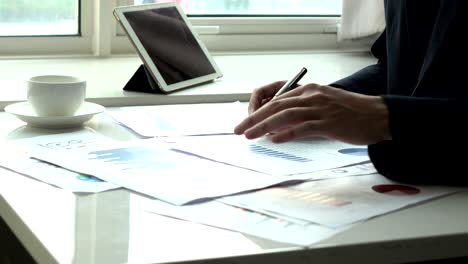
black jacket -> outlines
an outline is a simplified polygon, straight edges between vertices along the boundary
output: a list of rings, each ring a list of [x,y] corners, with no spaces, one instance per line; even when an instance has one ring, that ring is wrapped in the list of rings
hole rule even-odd
[[[369,153],[371,160],[379,172],[388,178],[410,183],[451,184],[468,184],[468,142],[468,44],[467,40],[468,28],[468,0],[431,0],[421,1],[399,0],[385,0],[386,30],[372,46],[372,53],[378,59],[378,63],[367,67],[348,77],[331,84],[352,91],[372,95],[382,95],[389,110],[389,117],[392,140],[382,142],[369,146]]]

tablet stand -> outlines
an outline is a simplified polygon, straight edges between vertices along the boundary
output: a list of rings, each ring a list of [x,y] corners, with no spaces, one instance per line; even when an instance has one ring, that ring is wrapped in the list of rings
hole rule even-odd
[[[151,93],[162,93],[157,83],[152,77],[145,65],[142,64],[137,70],[124,87],[123,90],[128,91],[133,91]]]

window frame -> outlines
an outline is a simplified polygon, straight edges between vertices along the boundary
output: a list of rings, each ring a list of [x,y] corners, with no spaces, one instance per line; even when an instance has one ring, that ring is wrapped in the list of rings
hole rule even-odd
[[[221,53],[238,52],[282,51],[301,50],[335,50],[340,46],[337,40],[337,32],[341,19],[337,17],[256,17],[201,17],[197,16],[193,17],[189,16],[189,20],[198,33],[200,38],[211,52]],[[117,28],[112,40],[112,52],[117,54],[131,52],[133,48],[125,35]]]
[[[244,17],[234,16],[219,17],[213,16],[189,16],[190,21],[209,50],[214,53],[259,52],[273,52],[323,50],[330,51],[346,49],[359,49],[363,47],[359,44],[338,43],[337,38],[337,33],[341,21],[341,17],[331,17],[321,16],[317,17],[297,16],[248,16]],[[0,56],[100,56],[104,57],[121,54],[135,54],[134,49],[112,15],[113,8],[120,5],[128,5],[133,4],[133,0],[81,0],[80,9],[80,36],[5,37],[0,37]]]
[[[0,56],[30,56],[35,55],[39,56],[44,55],[71,55],[80,54],[78,55],[92,54],[93,31],[92,26],[94,22],[93,4],[93,0],[81,0],[79,6],[80,22],[78,35],[64,36],[22,36],[0,37]]]

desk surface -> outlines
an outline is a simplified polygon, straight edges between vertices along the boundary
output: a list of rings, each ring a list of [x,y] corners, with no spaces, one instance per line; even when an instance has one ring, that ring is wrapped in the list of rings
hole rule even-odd
[[[196,262],[212,258],[212,263],[308,263],[315,261],[319,263],[397,263],[468,255],[468,210],[463,210],[468,203],[468,192],[460,193],[373,219],[336,235],[308,249],[274,242],[233,232],[164,217],[141,210],[139,205],[145,198],[125,190],[118,190],[89,195],[76,195],[0,168],[0,214],[26,248],[39,263],[119,263]],[[0,133],[7,140],[46,134],[52,131],[28,127],[14,117],[0,112]],[[113,123],[107,115],[101,113],[85,125],[101,134],[120,140],[131,140],[134,136],[123,128]],[[353,67],[350,60],[349,68],[334,71],[335,76],[339,72],[351,72],[358,69],[364,62],[359,60]],[[253,83],[280,76],[260,73],[261,78],[253,79]],[[319,74],[315,75],[327,82],[331,81]],[[106,92],[121,94],[120,88],[113,92]],[[246,77],[238,75],[234,80]],[[312,70],[309,78],[317,71]],[[187,95],[192,91],[184,91]]]
[[[17,174],[1,169],[0,178],[0,214],[27,249],[39,263],[141,263],[174,262],[235,256],[244,263],[309,263],[312,259],[328,263],[341,263],[345,262],[374,263],[377,258],[379,263],[396,263],[468,255],[466,244],[468,240],[468,210],[462,210],[468,202],[468,192],[460,193],[373,219],[336,235],[307,250],[258,238],[164,217],[141,210],[140,204],[145,198],[125,190],[118,190],[89,195],[76,195]],[[50,133],[46,130],[30,128],[6,113],[0,113],[1,131],[7,139],[22,138]],[[108,116],[101,114],[86,124],[101,134],[122,140],[134,138],[126,130],[111,122]],[[220,263],[218,258],[212,263]]]

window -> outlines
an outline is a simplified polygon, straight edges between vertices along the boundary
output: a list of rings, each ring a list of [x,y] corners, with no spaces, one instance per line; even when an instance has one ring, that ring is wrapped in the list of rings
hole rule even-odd
[[[341,0],[236,0],[128,0],[121,1],[120,5],[143,4],[161,2],[178,2],[190,18],[191,22],[210,51],[215,52],[228,52],[237,51],[248,52],[296,50],[325,49],[331,50],[340,47],[335,39],[341,12]],[[133,50],[121,29],[117,28],[117,34],[112,47],[113,53],[124,53]]]
[[[315,16],[338,16],[341,12],[341,0],[272,0],[268,1],[262,0],[135,0],[133,4],[142,4],[162,2],[178,2],[187,14],[192,15],[216,15],[220,16],[227,15],[238,15],[243,16],[247,15],[260,16],[271,15],[288,16],[300,15]]]
[[[0,56],[56,55],[85,54],[92,54],[92,33],[91,29],[93,13],[91,6],[92,0],[0,0]]]
[[[79,8],[79,0],[40,0],[42,1],[30,0],[19,1],[17,0],[2,0],[0,3],[0,36],[29,36],[52,35],[79,35],[79,18],[78,14]]]
[[[112,15],[113,8],[122,5],[144,4],[158,2],[177,1],[188,15],[191,22],[210,51],[215,52],[248,52],[323,49],[333,50],[340,47],[336,40],[336,34],[341,12],[341,0],[188,0],[26,0],[0,0],[0,56],[11,55],[74,55],[79,54],[107,56],[113,54],[133,53],[134,49]]]

